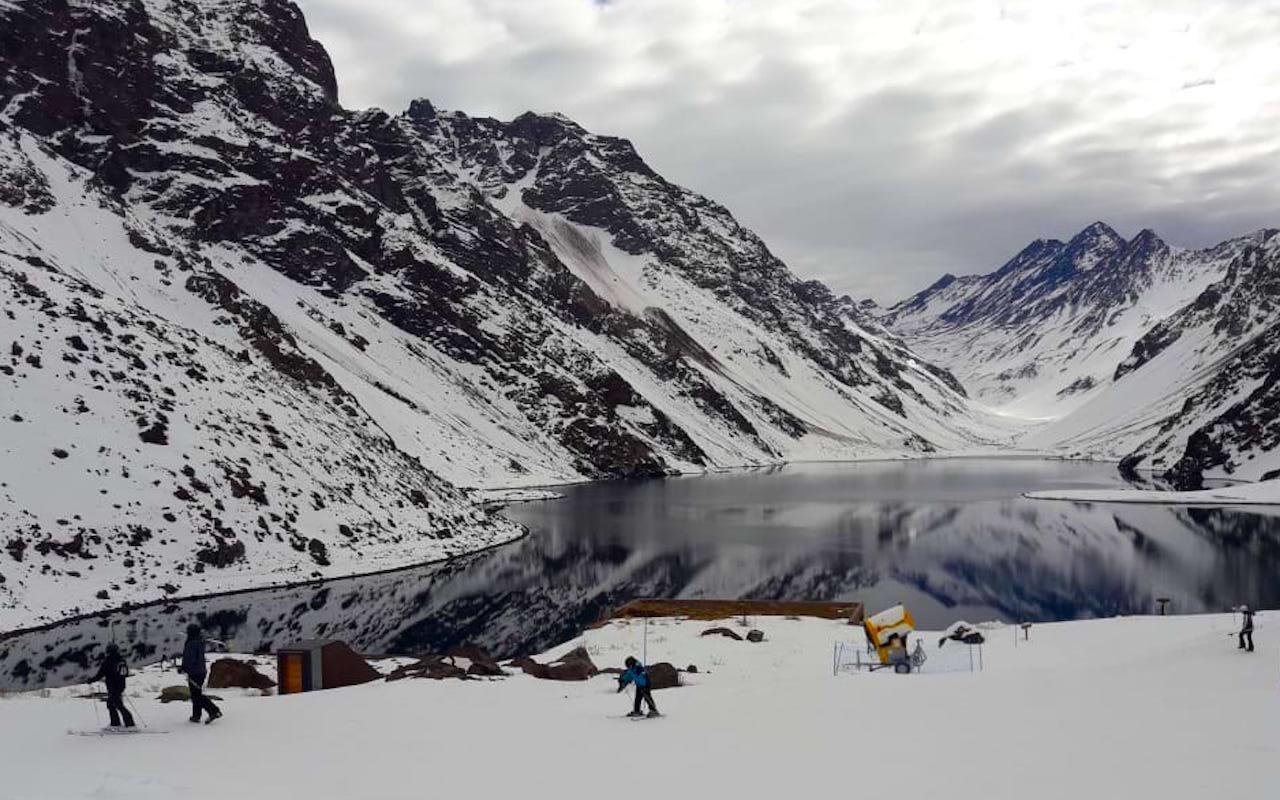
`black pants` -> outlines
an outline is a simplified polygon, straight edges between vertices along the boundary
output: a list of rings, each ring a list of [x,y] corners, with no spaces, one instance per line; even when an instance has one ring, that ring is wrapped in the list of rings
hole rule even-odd
[[[131,714],[124,704],[122,694],[123,690],[117,691],[108,690],[106,703],[112,727],[120,727],[122,718],[125,727],[134,727],[135,723]]]
[[[1251,652],[1254,650],[1254,646],[1252,636],[1252,630],[1245,631],[1241,631],[1239,635],[1239,649],[1246,649]]]
[[[647,704],[651,713],[656,713],[657,709],[652,697],[650,687],[646,685],[642,687],[637,685],[635,693],[633,713],[637,714],[641,713],[641,706],[642,698]]]
[[[220,716],[221,712],[213,702],[203,694],[203,678],[198,682],[188,677],[192,708],[192,721],[199,721],[202,711],[207,712],[210,718]]]

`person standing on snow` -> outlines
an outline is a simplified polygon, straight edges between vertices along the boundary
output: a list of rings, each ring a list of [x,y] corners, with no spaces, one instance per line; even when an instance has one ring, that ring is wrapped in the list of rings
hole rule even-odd
[[[184,647],[181,665],[178,671],[186,673],[192,705],[191,721],[197,723],[201,721],[201,712],[208,712],[207,724],[221,717],[222,713],[210,699],[204,696],[203,688],[207,675],[205,660],[205,643],[200,625],[192,624],[187,626],[187,637]]]
[[[658,717],[659,713],[652,697],[650,685],[646,667],[633,657],[628,657],[625,662],[627,670],[619,676],[617,692],[621,692],[629,683],[634,683],[636,688],[633,711],[627,716],[635,718],[645,716],[641,710],[642,698],[649,708],[648,717]]]
[[[1244,649],[1250,652],[1254,652],[1253,633],[1254,625],[1253,621],[1254,613],[1247,605],[1243,605],[1238,609],[1243,617],[1243,624],[1239,634],[1239,645],[1238,649]]]
[[[107,693],[106,702],[109,714],[111,727],[120,727],[122,718],[124,728],[135,728],[135,723],[130,711],[124,706],[123,695],[129,670],[116,643],[109,643],[106,648],[104,657],[97,672],[90,680],[90,684],[101,681],[105,684]]]

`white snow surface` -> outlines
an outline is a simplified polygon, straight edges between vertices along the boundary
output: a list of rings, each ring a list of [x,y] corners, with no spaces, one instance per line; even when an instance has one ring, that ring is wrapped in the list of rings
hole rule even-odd
[[[1025,642],[1012,626],[984,626],[983,672],[909,675],[832,673],[833,643],[863,644],[860,629],[837,621],[764,617],[746,620],[767,636],[759,645],[698,633],[717,624],[747,630],[737,622],[649,621],[647,660],[699,666],[682,687],[654,693],[663,719],[626,721],[630,700],[606,674],[578,684],[541,681],[522,674],[491,681],[408,680],[282,697],[219,690],[225,717],[209,727],[187,723],[188,704],[154,702],[158,686],[182,683],[178,674],[146,672],[132,680],[128,697],[149,726],[168,735],[106,738],[65,735],[98,724],[82,687],[0,697],[0,751],[7,755],[2,795],[10,800],[223,798],[228,797],[421,798],[428,780],[431,795],[572,798],[901,796],[986,800],[1077,800],[1082,797],[1253,800],[1273,796],[1280,784],[1280,709],[1270,611],[1257,615],[1257,653],[1237,650],[1233,615],[1119,618],[1032,626]],[[602,668],[645,653],[645,625],[638,621],[614,621],[544,655],[544,661],[582,643]],[[932,648],[939,635],[921,634]]]
[[[1024,496],[1034,499],[1092,502],[1208,506],[1267,505],[1280,506],[1280,478],[1248,484],[1195,491],[1119,490],[1057,490],[1028,492]]]

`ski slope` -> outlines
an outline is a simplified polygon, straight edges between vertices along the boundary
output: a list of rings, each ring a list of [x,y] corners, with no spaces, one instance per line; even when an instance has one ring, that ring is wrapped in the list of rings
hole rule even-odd
[[[280,698],[225,692],[224,718],[210,727],[187,724],[188,706],[147,700],[156,685],[177,682],[174,674],[135,678],[131,698],[149,724],[170,735],[108,738],[66,736],[67,728],[93,727],[93,711],[74,689],[0,697],[0,748],[6,755],[3,796],[14,800],[94,797],[136,800],[287,796],[313,798],[459,796],[580,798],[902,796],[956,800],[1123,798],[1258,800],[1280,789],[1280,693],[1277,689],[1276,645],[1268,611],[1257,616],[1258,653],[1241,653],[1234,644],[1232,615],[1121,618],[1034,626],[1027,641],[1015,644],[1010,626],[989,630],[981,674],[832,674],[832,642],[860,640],[859,629],[833,621],[752,618],[767,640],[756,645],[698,633],[718,623],[655,620],[648,626],[647,657],[700,667],[684,687],[654,693],[665,718],[635,722],[621,718],[631,704],[607,675],[581,683],[543,682],[521,674],[490,682],[410,680]],[[600,667],[644,650],[643,622],[613,623],[585,635],[585,644]],[[551,656],[584,642],[580,638],[552,651]]]

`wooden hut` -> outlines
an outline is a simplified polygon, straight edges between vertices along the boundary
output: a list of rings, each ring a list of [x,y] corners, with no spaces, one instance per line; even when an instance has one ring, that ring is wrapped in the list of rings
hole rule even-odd
[[[277,650],[278,684],[278,694],[288,694],[362,684],[380,678],[380,674],[344,642],[337,640],[314,639],[301,641]]]

